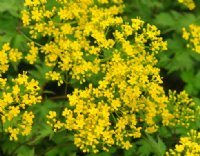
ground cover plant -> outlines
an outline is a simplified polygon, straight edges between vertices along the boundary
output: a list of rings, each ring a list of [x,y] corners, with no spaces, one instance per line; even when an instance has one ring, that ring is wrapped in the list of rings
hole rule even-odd
[[[83,156],[108,156],[117,155],[121,156],[176,155],[184,155],[188,156],[200,154],[200,134],[199,130],[200,124],[200,72],[199,68],[200,60],[200,43],[199,2],[190,0],[123,0],[26,0],[22,1],[10,0],[0,0],[0,7],[0,136],[0,151],[1,155],[32,156]]]

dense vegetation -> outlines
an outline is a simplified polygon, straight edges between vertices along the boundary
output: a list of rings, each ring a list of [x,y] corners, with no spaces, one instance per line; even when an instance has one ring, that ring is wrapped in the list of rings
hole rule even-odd
[[[0,7],[0,120],[0,151],[2,155],[33,156],[77,156],[82,155],[91,156],[95,155],[100,156],[122,155],[126,156],[171,155],[200,155],[200,67],[200,24],[199,20],[200,2],[191,0],[69,0],[0,0]]]

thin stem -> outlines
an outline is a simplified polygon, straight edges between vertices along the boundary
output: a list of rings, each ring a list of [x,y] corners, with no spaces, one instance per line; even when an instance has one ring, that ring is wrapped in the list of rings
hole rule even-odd
[[[36,43],[34,44],[40,47],[44,46],[40,44],[33,40],[27,36],[21,31],[19,32],[20,34],[21,35],[26,39],[31,42],[32,42]]]
[[[112,116],[115,122],[116,123],[117,123],[116,119],[113,113],[111,113]]]
[[[49,97],[50,100],[56,100],[63,99],[67,99],[67,96],[66,95],[63,95],[59,96]]]
[[[36,42],[27,36],[21,31],[22,23],[20,20],[17,27],[16,26],[16,31],[21,35],[27,40],[31,42],[33,42],[40,47],[42,47],[42,45]]]
[[[22,146],[30,142],[34,141],[37,137],[33,137],[35,138],[31,138],[31,139],[17,145],[11,153],[11,155],[15,155],[15,153],[17,150],[18,149]]]

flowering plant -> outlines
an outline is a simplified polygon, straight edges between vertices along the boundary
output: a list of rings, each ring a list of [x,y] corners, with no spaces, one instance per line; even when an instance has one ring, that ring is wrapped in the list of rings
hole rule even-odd
[[[166,53],[168,45],[163,38],[160,30],[153,24],[148,23],[137,17],[129,19],[123,15],[126,7],[124,0],[25,0],[21,12],[21,20],[17,31],[22,38],[23,47],[15,47],[11,42],[3,42],[0,52],[0,111],[2,142],[2,152],[8,155],[26,155],[27,151],[31,155],[78,155],[114,153],[120,153],[120,149],[124,149],[138,155],[147,155],[151,153],[158,155],[195,154],[199,154],[198,150],[193,151],[191,144],[195,144],[194,150],[198,148],[199,144],[197,129],[199,120],[199,105],[184,91],[177,92],[164,88],[163,79],[160,75],[161,71],[158,67],[158,58],[161,53]],[[183,27],[183,38],[188,41],[188,45],[192,44],[193,50],[198,52],[198,38],[198,33],[193,25],[190,25],[191,34]],[[179,1],[187,6],[191,10],[195,8],[194,2]],[[180,145],[175,145],[178,141],[173,139],[180,136]],[[8,144],[12,144],[12,148],[8,149]]]

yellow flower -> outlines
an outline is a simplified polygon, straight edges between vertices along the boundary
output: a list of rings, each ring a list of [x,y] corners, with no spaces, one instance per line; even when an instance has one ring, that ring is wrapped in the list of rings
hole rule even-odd
[[[35,46],[34,42],[30,42],[32,43],[28,43],[28,45],[30,49],[28,53],[25,58],[30,64],[34,64],[37,60],[38,56],[39,48]]]
[[[22,117],[22,122],[19,127],[21,127],[21,131],[23,132],[21,132],[23,136],[25,136],[29,134],[30,134],[30,133],[32,129],[33,120],[34,116],[33,112],[28,112],[26,110]]]
[[[31,12],[31,16],[32,14],[31,18],[36,21],[40,21],[42,18],[42,12],[36,7],[35,6]]]
[[[17,141],[18,139],[17,135],[19,134],[19,128],[14,128],[8,127],[5,131],[8,133],[10,133],[10,138],[11,142],[12,140]]]
[[[59,86],[64,83],[63,82],[61,75],[59,75],[61,74],[55,71],[49,71],[49,72],[45,74],[45,75],[47,79],[51,79],[53,81],[58,81],[58,86]]]
[[[187,47],[192,49],[194,51],[198,53],[200,53],[200,31],[199,33],[200,29],[200,26],[194,24],[190,24],[188,29],[184,28],[182,30],[182,36],[187,42]]]
[[[171,149],[165,154],[170,155],[175,155],[173,156],[180,155],[184,155],[189,156],[193,155],[195,156],[200,154],[200,138],[196,137],[200,135],[200,133],[195,130],[191,129],[190,132],[191,133],[188,133],[186,137],[181,137],[179,142],[175,147],[174,149]]]
[[[16,49],[11,49],[8,53],[9,60],[12,62],[16,62],[22,59],[22,52],[20,52]]]
[[[38,94],[40,87],[39,89],[38,83],[37,81],[33,79],[29,80],[29,78],[27,74],[27,72],[23,72],[23,74],[18,74],[18,77],[12,79],[12,84],[14,84],[10,86],[10,82],[6,83],[6,81],[3,82],[4,84],[5,89],[2,90],[2,96],[0,99],[0,112],[1,112],[0,116],[2,120],[5,131],[6,132],[10,134],[10,140],[18,141],[18,135],[22,135],[25,136],[29,134],[30,134],[32,127],[34,115],[33,112],[27,112],[26,109],[32,105],[41,102],[42,97]],[[5,87],[9,85],[9,88]]]
[[[47,118],[52,119],[56,117],[57,115],[55,111],[50,111],[48,116],[47,117]]]
[[[14,107],[16,106],[9,106],[9,110],[8,114],[5,115],[10,122],[13,118],[18,116],[20,112],[20,107],[18,106]]]
[[[193,0],[178,0],[178,2],[183,4],[184,5],[188,8],[190,9],[188,10],[193,10],[196,6]]]
[[[22,18],[23,24],[24,26],[28,26],[29,25],[31,21],[31,17],[29,16],[31,16],[29,12],[25,10],[23,10],[22,13]]]

